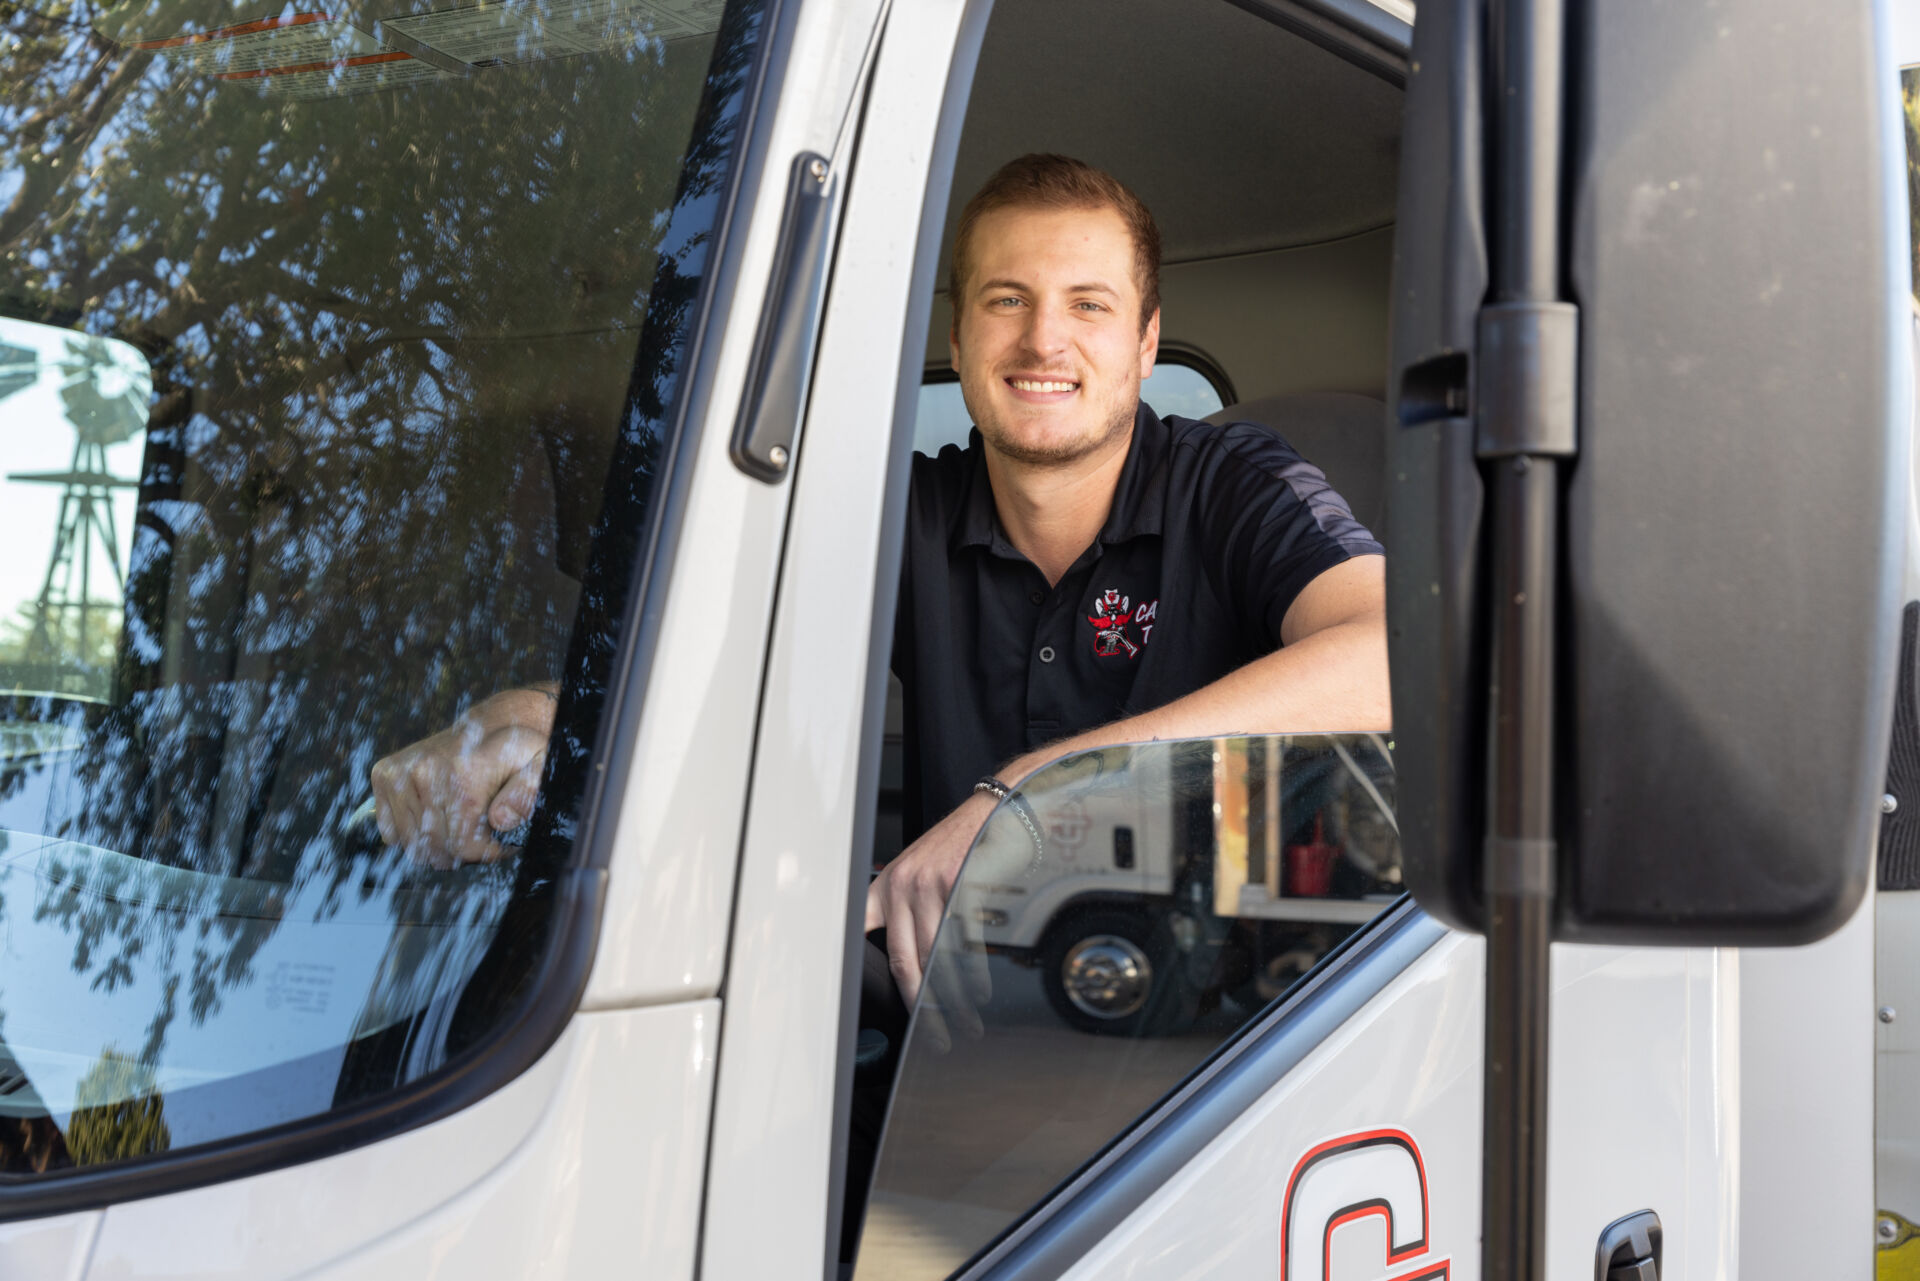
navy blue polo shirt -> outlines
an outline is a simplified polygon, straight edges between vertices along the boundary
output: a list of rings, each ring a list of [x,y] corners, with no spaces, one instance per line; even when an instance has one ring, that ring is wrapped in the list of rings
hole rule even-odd
[[[914,456],[893,663],[904,688],[905,836],[909,842],[967,798],[974,783],[1014,757],[1059,739],[1166,704],[1281,646],[1281,622],[1300,591],[1322,572],[1354,556],[1383,552],[1318,470],[1267,427],[1248,423],[1218,425],[1175,417],[1163,421],[1143,402],[1106,526],[1055,586],[1011,544],[998,520],[978,430],[965,451],[949,444],[936,457]]]

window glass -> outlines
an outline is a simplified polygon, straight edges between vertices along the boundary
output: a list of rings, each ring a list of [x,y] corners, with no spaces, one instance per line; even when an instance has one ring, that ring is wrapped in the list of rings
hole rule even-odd
[[[856,1276],[894,1281],[944,1278],[994,1240],[1155,1105],[1262,1009],[1287,992],[1336,945],[1399,897],[1400,867],[1390,746],[1382,735],[1234,738],[1102,749],[1068,758],[1035,774],[988,819],[957,880],[904,1044],[868,1203]]]
[[[1200,419],[1224,407],[1219,391],[1198,369],[1163,358],[1156,364],[1153,374],[1141,384],[1141,399],[1162,416],[1174,415]],[[915,451],[932,456],[948,443],[964,448],[973,425],[957,380],[925,381],[921,388],[915,427]]]
[[[43,0],[0,8],[0,532],[0,865],[0,1174],[47,1174],[189,1147],[344,1107],[427,1075],[532,1000],[633,573],[762,17],[755,0],[517,0],[479,10],[426,0],[328,6],[248,0],[210,8],[177,0]],[[558,706],[532,818],[486,843],[487,860],[446,866],[385,845],[369,817],[370,767],[498,691],[533,685]]]

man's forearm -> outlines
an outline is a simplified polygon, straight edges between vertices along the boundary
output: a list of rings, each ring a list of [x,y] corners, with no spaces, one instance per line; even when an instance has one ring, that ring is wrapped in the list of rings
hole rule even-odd
[[[1074,753],[1123,743],[1250,734],[1382,731],[1390,728],[1391,716],[1384,616],[1370,615],[1333,624],[1243,666],[1192,693],[1156,709],[1104,725],[1015,758],[1003,768],[1001,778],[1012,786],[1047,763]]]

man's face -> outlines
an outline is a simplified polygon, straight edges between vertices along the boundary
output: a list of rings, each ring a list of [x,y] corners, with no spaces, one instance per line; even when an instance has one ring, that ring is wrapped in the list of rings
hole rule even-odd
[[[987,213],[975,226],[969,279],[956,299],[950,345],[968,410],[990,446],[1011,459],[1041,465],[1066,463],[1093,453],[1130,430],[1142,380],[1153,372],[1160,321],[1157,311],[1142,330],[1132,242],[1122,217],[1113,209],[1063,210],[1010,208]]]

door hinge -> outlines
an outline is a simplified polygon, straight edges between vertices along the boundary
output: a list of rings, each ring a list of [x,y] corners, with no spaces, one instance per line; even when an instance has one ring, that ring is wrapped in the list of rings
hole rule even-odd
[[[1484,459],[1517,456],[1570,457],[1576,452],[1575,405],[1578,340],[1578,307],[1564,302],[1516,302],[1487,305],[1478,314],[1476,345],[1476,453]]]

